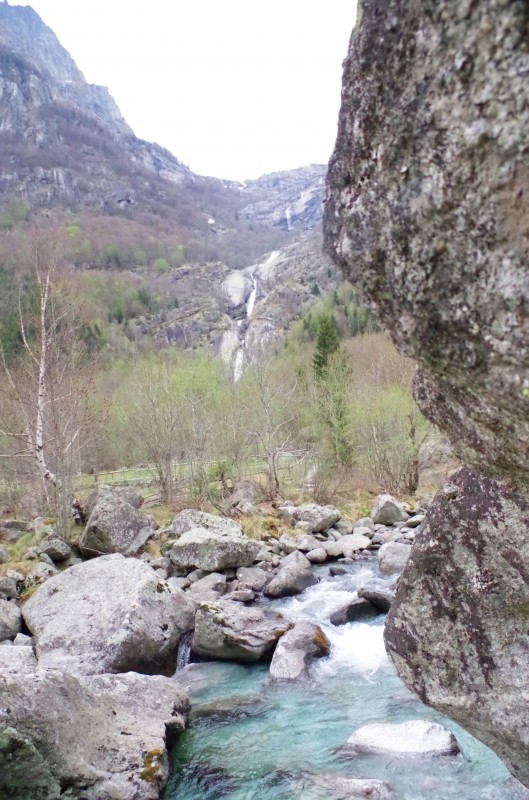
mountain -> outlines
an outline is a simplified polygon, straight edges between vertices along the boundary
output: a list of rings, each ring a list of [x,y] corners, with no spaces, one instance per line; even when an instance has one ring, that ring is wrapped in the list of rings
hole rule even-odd
[[[119,270],[121,280],[158,301],[124,315],[108,311],[109,319],[121,319],[129,338],[195,346],[209,342],[225,354],[235,347],[233,324],[240,335],[239,316],[253,289],[253,276],[261,280],[257,306],[267,308],[267,322],[260,325],[261,335],[273,340],[311,301],[310,287],[335,287],[339,273],[321,253],[320,231],[323,207],[325,166],[317,165],[272,174],[242,183],[197,175],[163,147],[137,138],[106,88],[88,83],[68,52],[32,8],[6,4],[0,2],[0,230],[6,232],[43,215],[64,223],[69,231],[68,258],[78,268],[105,272],[101,280],[111,287],[110,275]],[[243,295],[234,306],[231,272],[242,269]],[[13,259],[8,239],[0,249],[0,279]],[[278,265],[281,265],[281,287],[272,286]],[[274,269],[264,267],[273,252]]]

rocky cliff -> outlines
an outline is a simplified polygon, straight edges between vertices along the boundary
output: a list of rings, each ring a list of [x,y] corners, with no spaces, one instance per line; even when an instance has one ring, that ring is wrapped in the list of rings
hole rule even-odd
[[[404,575],[387,628],[387,646],[404,680],[428,703],[448,713],[497,750],[516,774],[529,785],[527,701],[515,682],[527,674],[526,659],[529,637],[522,600],[529,590],[529,558],[524,546],[529,531],[524,494],[529,484],[529,221],[527,213],[529,12],[524,0],[410,0],[405,4],[391,0],[364,0],[346,59],[338,138],[329,169],[325,227],[326,247],[362,291],[401,350],[419,361],[415,395],[425,414],[448,434],[461,459],[480,473],[460,478],[439,500]],[[503,606],[500,635],[494,615]]]

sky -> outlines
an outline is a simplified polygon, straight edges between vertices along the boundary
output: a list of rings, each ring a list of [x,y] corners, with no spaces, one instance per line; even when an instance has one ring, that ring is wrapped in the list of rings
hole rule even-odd
[[[128,123],[139,137],[163,145],[198,174],[240,180],[312,163],[327,163],[334,145],[340,99],[341,72],[356,14],[356,0],[143,0],[90,0],[37,0],[21,2],[9,1],[11,5],[31,5],[67,49],[89,82],[107,86]]]

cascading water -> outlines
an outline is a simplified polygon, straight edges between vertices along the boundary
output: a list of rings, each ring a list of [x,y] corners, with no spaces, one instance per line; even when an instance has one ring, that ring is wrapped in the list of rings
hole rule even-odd
[[[392,785],[398,800],[507,800],[513,797],[504,783],[509,776],[503,764],[490,751],[454,724],[422,705],[402,684],[387,658],[383,644],[383,616],[368,622],[333,627],[328,621],[330,615],[356,596],[356,589],[378,577],[374,561],[353,564],[346,575],[330,578],[327,570],[320,567],[321,582],[296,598],[271,602],[271,606],[293,620],[307,618],[320,623],[331,642],[331,655],[311,666],[311,682],[271,683],[267,665],[245,666],[227,663],[192,664],[181,673],[189,688],[194,711],[189,729],[181,736],[173,754],[173,776],[166,791],[165,800],[341,800],[351,796],[333,787],[333,778],[346,777],[381,779]],[[340,748],[360,725],[375,722],[398,722],[417,719],[440,721],[455,733],[463,755],[435,759],[389,755],[362,755],[346,758]]]
[[[257,274],[255,271],[250,275],[253,283],[253,288],[248,298],[246,305],[246,316],[247,320],[250,320],[253,312],[258,291],[258,285]],[[234,382],[238,382],[242,375],[244,359],[244,349],[245,343],[244,338],[235,356],[234,369]],[[241,327],[240,322],[238,327]]]
[[[176,671],[180,671],[185,667],[189,665],[191,657],[191,644],[193,636],[193,631],[188,631],[181,635],[178,647],[176,666]]]

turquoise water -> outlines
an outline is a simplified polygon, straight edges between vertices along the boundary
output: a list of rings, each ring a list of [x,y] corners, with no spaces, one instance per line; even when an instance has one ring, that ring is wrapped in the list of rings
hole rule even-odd
[[[383,617],[379,617],[368,623],[353,623],[337,628],[326,623],[329,614],[361,584],[373,579],[373,566],[356,565],[348,575],[322,582],[297,598],[272,604],[292,618],[319,619],[331,641],[331,655],[313,666],[310,682],[279,684],[269,682],[267,665],[247,666],[225,663],[191,664],[181,674],[189,689],[194,710],[191,723],[173,751],[173,773],[164,800],[331,800],[347,796],[331,790],[329,773],[339,773],[351,777],[383,779],[393,787],[400,800],[509,800],[509,793],[504,784],[510,774],[492,752],[449,721],[422,705],[403,685],[387,659],[382,641]],[[340,748],[359,726],[371,722],[399,722],[416,719],[440,721],[453,731],[463,752],[460,756],[438,758],[368,755],[345,757]]]

